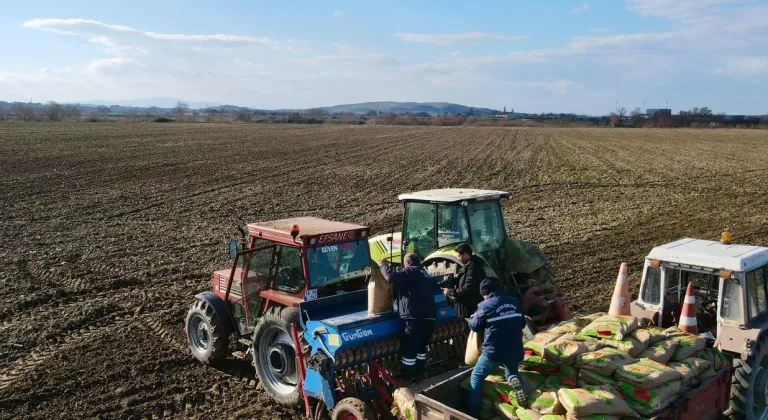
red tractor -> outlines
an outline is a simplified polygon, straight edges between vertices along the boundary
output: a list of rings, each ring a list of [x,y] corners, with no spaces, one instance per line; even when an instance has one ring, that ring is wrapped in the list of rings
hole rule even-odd
[[[273,398],[284,405],[298,403],[301,397],[300,387],[301,367],[297,365],[305,350],[296,351],[305,345],[300,330],[294,340],[291,324],[298,325],[299,303],[323,297],[366,289],[366,269],[370,262],[368,227],[310,217],[300,217],[252,224],[241,230],[240,242],[234,239],[229,242],[230,257],[234,260],[231,269],[217,270],[212,277],[213,290],[198,294],[186,320],[186,329],[189,345],[194,356],[205,364],[214,365],[230,354],[230,344],[233,339],[236,346],[252,357],[253,364],[265,391]]]

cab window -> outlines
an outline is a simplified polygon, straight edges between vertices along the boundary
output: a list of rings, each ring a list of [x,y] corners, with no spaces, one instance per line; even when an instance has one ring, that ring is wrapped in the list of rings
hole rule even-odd
[[[406,252],[414,252],[423,258],[428,253],[435,249],[436,241],[436,233],[434,228],[435,218],[435,206],[429,203],[407,202],[404,217],[404,243]]]
[[[483,201],[470,203],[468,207],[469,220],[473,243],[476,248],[479,252],[483,252],[501,248],[503,246],[506,235],[501,205],[498,201]]]
[[[438,247],[442,247],[454,244],[465,242],[469,239],[469,235],[467,223],[463,206],[454,204],[452,205],[438,205]]]
[[[646,270],[645,279],[643,284],[642,297],[643,301],[650,304],[661,304],[661,269],[657,267],[646,266]]]
[[[766,294],[766,279],[765,266],[758,269],[748,272],[746,276],[748,291],[748,301],[750,317],[755,317],[767,309],[768,301]]]
[[[722,317],[729,320],[739,320],[742,318],[741,301],[742,297],[741,284],[737,281],[730,279],[725,279],[723,282],[723,291],[721,313]]]
[[[280,246],[278,251],[279,253],[279,265],[274,283],[274,288],[280,290],[292,293],[296,293],[303,289],[305,283],[302,262],[299,248],[287,246]]]

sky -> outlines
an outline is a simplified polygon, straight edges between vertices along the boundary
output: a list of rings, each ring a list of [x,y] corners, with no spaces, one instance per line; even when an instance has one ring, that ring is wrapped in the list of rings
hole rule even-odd
[[[0,100],[80,103],[166,97],[195,102],[219,103],[270,109],[303,108],[372,101],[452,102],[473,106],[529,112],[566,112],[606,115],[617,106],[683,109],[706,106],[717,112],[736,114],[768,114],[768,0],[748,0],[460,1],[307,1],[221,0],[217,1],[177,0],[123,2],[43,0],[31,2],[0,0]]]

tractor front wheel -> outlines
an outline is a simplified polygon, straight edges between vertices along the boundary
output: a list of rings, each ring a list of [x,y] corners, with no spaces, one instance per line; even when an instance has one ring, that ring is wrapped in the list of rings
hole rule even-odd
[[[257,374],[266,393],[277,402],[284,405],[294,405],[299,403],[301,399],[299,384],[298,362],[295,349],[288,322],[271,310],[260,318],[255,329],[253,343],[253,363]]]
[[[768,337],[764,335],[759,338],[756,344],[753,355],[746,360],[740,359],[733,359],[734,371],[731,389],[731,398],[729,406],[725,413],[728,418],[749,420],[764,419],[768,418]]]
[[[341,400],[334,408],[332,414],[332,420],[373,420],[374,418],[370,408],[362,401],[360,399],[349,397]]]
[[[188,342],[191,352],[198,360],[207,365],[214,365],[225,357],[228,351],[229,343],[229,336],[224,333],[225,328],[221,321],[209,304],[203,300],[196,300],[194,304],[188,313],[186,320],[186,330]]]

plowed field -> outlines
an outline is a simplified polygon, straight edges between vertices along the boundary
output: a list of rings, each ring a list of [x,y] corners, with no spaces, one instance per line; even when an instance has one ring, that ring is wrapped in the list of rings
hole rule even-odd
[[[238,417],[289,418],[299,414],[274,405],[248,381],[201,366],[187,351],[182,322],[195,293],[208,289],[211,271],[227,266],[225,243],[236,226],[252,221],[298,215],[312,215],[371,225],[378,234],[398,226],[401,208],[395,197],[401,192],[452,186],[501,189],[517,194],[506,206],[507,230],[521,239],[537,242],[550,256],[558,282],[576,309],[607,304],[620,261],[629,261],[633,292],[637,290],[643,255],[653,246],[689,235],[715,239],[722,230],[730,229],[736,241],[768,246],[768,131],[691,130],[452,128],[361,126],[338,127],[183,124],[0,124],[0,367],[0,418]]]

